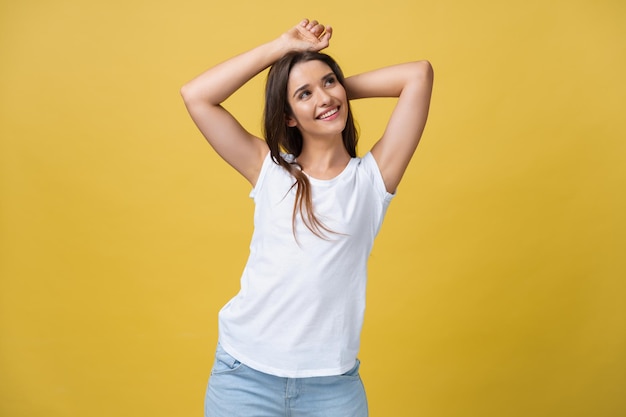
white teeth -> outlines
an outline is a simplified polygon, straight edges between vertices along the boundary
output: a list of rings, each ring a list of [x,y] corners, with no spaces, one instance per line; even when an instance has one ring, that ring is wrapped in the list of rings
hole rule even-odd
[[[329,111],[323,114],[318,117],[319,119],[323,119],[329,117],[338,112],[338,108],[336,108],[334,109]]]

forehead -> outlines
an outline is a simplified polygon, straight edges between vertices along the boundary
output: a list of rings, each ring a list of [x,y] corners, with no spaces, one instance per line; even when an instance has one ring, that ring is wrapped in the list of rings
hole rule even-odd
[[[288,90],[291,91],[305,84],[311,84],[319,81],[329,73],[332,73],[332,69],[324,62],[319,60],[313,60],[311,61],[299,62],[293,66],[289,75],[288,86]]]

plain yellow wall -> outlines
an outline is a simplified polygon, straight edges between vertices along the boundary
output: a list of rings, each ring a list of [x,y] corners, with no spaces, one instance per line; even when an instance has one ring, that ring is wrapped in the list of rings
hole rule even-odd
[[[339,2],[115,0],[92,2],[74,0],[1,2],[0,10],[0,413],[2,417],[200,416],[216,338],[216,312],[236,292],[251,233],[252,204],[247,183],[216,156],[192,124],[179,97],[179,87],[208,66],[278,35],[305,15],[333,24],[336,32],[329,51],[349,74],[397,62],[427,58],[434,64],[436,76],[431,115],[422,143],[391,207],[371,258],[368,304],[361,356],[372,416],[487,417],[614,417],[626,415],[626,128],[624,113],[626,97],[626,4],[622,1],[475,1],[351,0]],[[361,155],[381,133],[394,101],[384,99],[353,104],[362,132]],[[260,134],[263,80],[260,76],[226,104],[255,133]]]

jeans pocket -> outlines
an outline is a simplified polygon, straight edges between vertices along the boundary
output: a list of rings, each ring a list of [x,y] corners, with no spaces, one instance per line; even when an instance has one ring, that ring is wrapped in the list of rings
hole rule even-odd
[[[215,359],[211,375],[219,374],[234,371],[241,367],[242,363],[223,350],[223,348],[218,344],[215,355]]]

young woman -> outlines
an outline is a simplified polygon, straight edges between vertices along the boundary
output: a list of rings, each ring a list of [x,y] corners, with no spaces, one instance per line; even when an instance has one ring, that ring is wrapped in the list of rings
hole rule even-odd
[[[181,92],[192,119],[218,154],[254,186],[250,196],[255,200],[254,229],[248,261],[242,275],[240,292],[219,312],[219,341],[205,401],[205,416],[318,416],[361,417],[367,415],[367,402],[358,371],[358,354],[365,302],[366,263],[387,208],[417,146],[426,123],[433,80],[432,66],[425,60],[388,67],[346,78],[332,58],[319,52],[329,45],[332,28],[306,19],[277,38],[215,66],[183,86]],[[265,140],[253,136],[220,104],[256,75],[271,66],[266,87]],[[368,97],[398,97],[397,103],[382,137],[361,159],[356,154],[357,135],[348,100]]]

